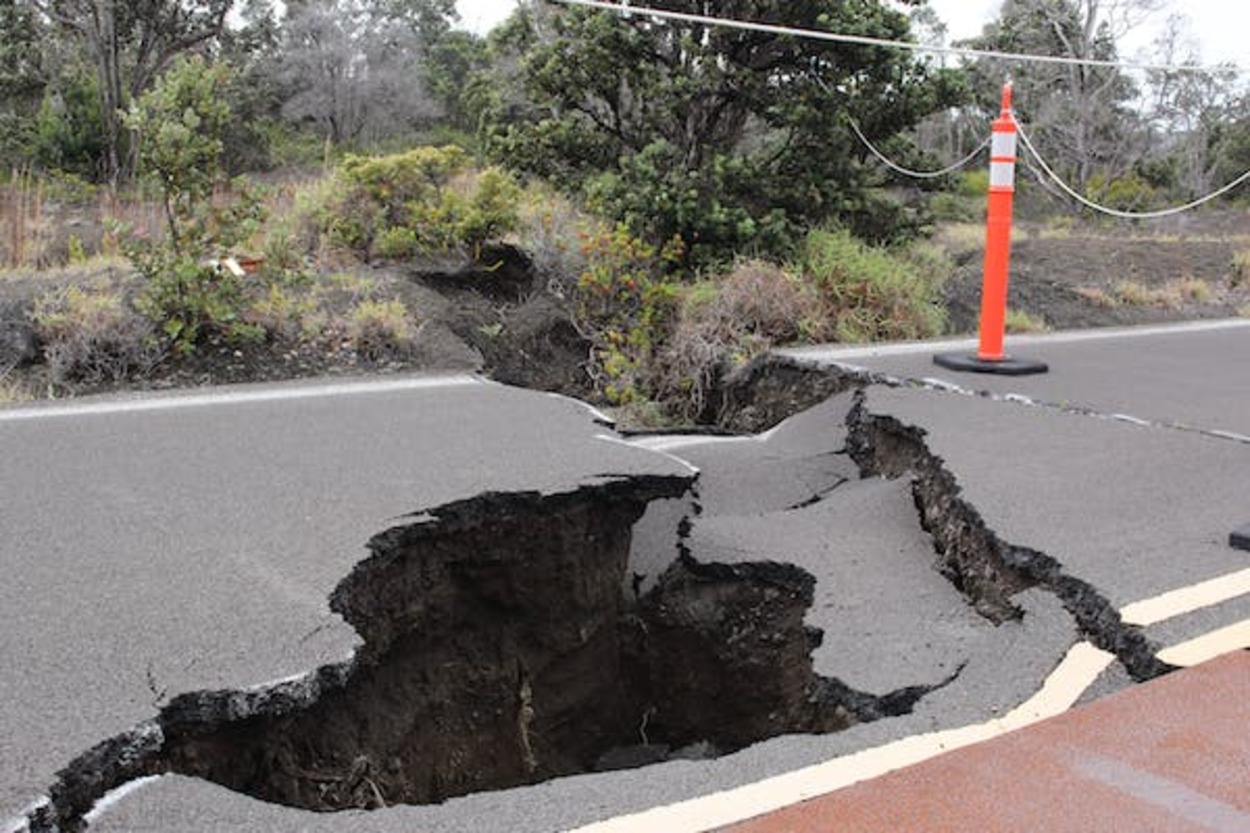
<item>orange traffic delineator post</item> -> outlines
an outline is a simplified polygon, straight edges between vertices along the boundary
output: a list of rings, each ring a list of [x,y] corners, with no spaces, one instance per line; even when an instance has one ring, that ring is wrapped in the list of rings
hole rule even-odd
[[[957,354],[941,354],[934,356],[934,363],[952,370],[1010,375],[1024,375],[1047,372],[1048,366],[1041,362],[1011,357],[1004,352],[1004,341],[1018,134],[1012,107],[1012,87],[1008,82],[1003,89],[1000,116],[993,122],[986,241],[979,336],[979,349],[975,355]]]

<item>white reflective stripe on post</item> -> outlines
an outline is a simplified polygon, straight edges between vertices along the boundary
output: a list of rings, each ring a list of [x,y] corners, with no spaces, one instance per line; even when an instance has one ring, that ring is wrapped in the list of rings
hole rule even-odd
[[[1013,131],[996,131],[992,134],[991,153],[991,159],[1002,160],[1015,160],[1017,155],[1017,132]]]
[[[990,168],[990,187],[994,189],[1014,189],[1015,167],[1014,161],[992,161]]]

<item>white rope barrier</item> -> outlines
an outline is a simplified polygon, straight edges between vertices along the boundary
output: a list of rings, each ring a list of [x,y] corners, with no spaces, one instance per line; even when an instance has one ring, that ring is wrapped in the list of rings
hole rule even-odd
[[[1023,145],[1043,173],[1064,193],[1082,205],[1092,210],[1115,218],[1132,220],[1157,219],[1178,215],[1190,211],[1227,194],[1246,182],[1250,180],[1250,169],[1226,185],[1207,195],[1182,205],[1160,210],[1143,212],[1133,212],[1114,209],[1095,202],[1085,197],[1059,177],[1036,149],[1025,130],[1017,121],[1017,130]]]
[[[978,157],[991,144],[991,138],[987,137],[982,143],[967,156],[959,161],[941,170],[923,172],[909,169],[898,164],[878,150],[864,134],[859,126],[853,119],[848,119],[849,123],[854,133],[874,157],[886,167],[900,174],[911,178],[922,179],[937,179],[948,175],[965,167]]]

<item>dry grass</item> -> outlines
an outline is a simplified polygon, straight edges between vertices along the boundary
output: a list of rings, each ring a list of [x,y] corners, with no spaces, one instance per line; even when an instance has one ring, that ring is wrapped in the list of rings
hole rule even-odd
[[[350,315],[350,334],[353,347],[360,356],[372,361],[379,361],[404,355],[410,350],[415,339],[416,327],[403,301],[396,299],[388,301],[365,300],[359,303]]]
[[[18,379],[11,377],[11,372],[0,373],[0,405],[14,404],[31,401],[34,397],[29,388]]]
[[[1174,290],[1183,301],[1201,304],[1210,301],[1213,295],[1213,290],[1208,282],[1193,276],[1187,276],[1174,281],[1167,285]]]
[[[721,372],[751,359],[772,346],[807,338],[828,338],[833,325],[819,296],[792,274],[775,265],[755,261],[741,262],[725,277],[687,287],[673,332],[658,357],[657,388],[661,398],[670,404],[676,416],[687,421],[699,419],[707,404],[707,397]]]
[[[1016,334],[1032,334],[1049,332],[1051,328],[1043,318],[1031,314],[1026,311],[1008,308],[1006,312],[1005,321],[1005,329],[1007,333]]]
[[[1180,305],[1181,297],[1175,289],[1166,286],[1158,288],[1149,287],[1137,281],[1123,280],[1116,283],[1112,289],[1113,296],[1118,303],[1130,306],[1159,306],[1173,308]]]
[[[1118,306],[1117,300],[1101,288],[1095,287],[1076,287],[1073,291],[1078,296],[1100,307],[1109,309]]]

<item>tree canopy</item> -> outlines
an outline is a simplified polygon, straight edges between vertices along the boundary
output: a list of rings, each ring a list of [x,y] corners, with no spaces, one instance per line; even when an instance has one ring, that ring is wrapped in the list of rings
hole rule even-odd
[[[882,237],[889,231],[867,224],[864,151],[847,124],[853,119],[870,138],[887,138],[959,99],[960,87],[953,73],[934,71],[897,50],[580,9],[564,9],[554,16],[550,36],[535,35],[523,65],[527,90],[536,109],[527,121],[510,126],[500,146],[508,163],[576,188],[654,242],[680,236],[696,261],[729,251],[784,249],[796,225],[838,217]],[[909,19],[890,5],[873,0],[835,1],[734,0],[716,5],[715,15],[783,26],[894,39],[909,37]],[[695,14],[707,11],[707,4],[693,0],[660,0],[653,8]]]

